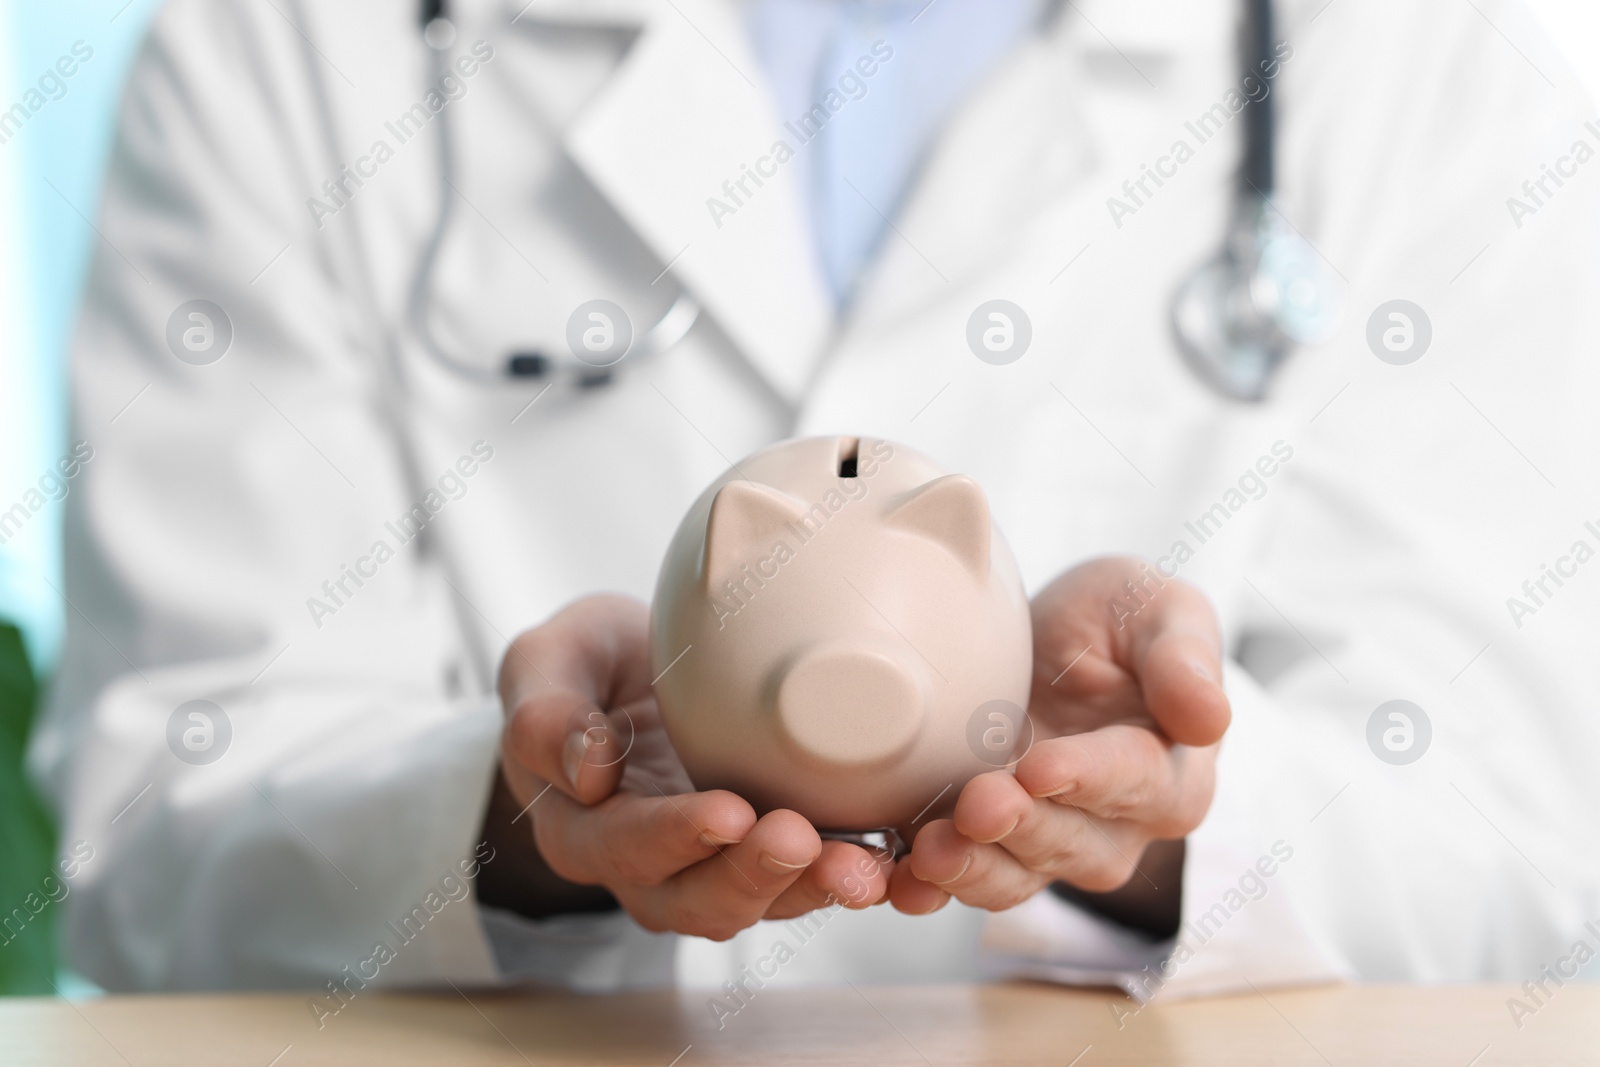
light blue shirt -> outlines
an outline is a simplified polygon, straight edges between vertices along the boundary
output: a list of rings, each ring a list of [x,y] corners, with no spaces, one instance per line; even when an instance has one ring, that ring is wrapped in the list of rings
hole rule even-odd
[[[1043,0],[749,0],[745,14],[749,31],[791,135],[802,138],[807,203],[818,260],[840,311],[847,307],[860,278],[874,261],[935,137],[960,103],[1037,23]]]

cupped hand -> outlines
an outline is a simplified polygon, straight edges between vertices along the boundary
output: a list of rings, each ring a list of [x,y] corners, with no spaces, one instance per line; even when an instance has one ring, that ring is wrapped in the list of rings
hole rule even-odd
[[[759,817],[745,800],[726,790],[696,792],[669,742],[653,695],[646,605],[619,595],[582,598],[513,642],[502,663],[499,686],[505,717],[500,774],[530,830],[525,840],[559,878],[578,885],[603,887],[642,927],[724,940],[763,918],[789,918],[835,903],[862,909],[884,898],[892,866],[853,844],[822,840],[809,822],[794,811],[776,810]]]
[[[920,915],[941,908],[951,897],[989,910],[1009,909],[1057,881],[1095,894],[1117,889],[1139,873],[1139,860],[1151,842],[1180,840],[1200,824],[1213,796],[1216,748],[1230,720],[1230,708],[1221,683],[1221,640],[1214,612],[1200,591],[1131,558],[1104,558],[1075,567],[1054,581],[1033,600],[1034,670],[1029,709],[1035,740],[1013,769],[983,773],[964,786],[951,819],[932,821],[918,832],[909,858],[892,874],[891,899],[899,910]],[[1154,888],[1163,899],[1176,900],[1178,878],[1170,874]]]

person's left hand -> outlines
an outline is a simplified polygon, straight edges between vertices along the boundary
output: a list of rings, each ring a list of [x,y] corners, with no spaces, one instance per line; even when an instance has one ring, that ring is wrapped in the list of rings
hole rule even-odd
[[[1221,684],[1221,641],[1214,612],[1204,595],[1185,582],[1157,577],[1141,560],[1107,557],[1080,565],[1055,580],[1033,600],[1034,672],[1028,712],[1035,732],[1034,743],[1014,768],[981,774],[963,788],[951,819],[932,821],[917,833],[908,861],[896,866],[889,894],[896,909],[916,915],[936,911],[951,898],[995,911],[1015,906],[1056,881],[1090,892],[1108,892],[1128,882],[1151,841],[1181,839],[1200,823],[1212,798],[1216,747],[1230,720],[1230,708]],[[1125,582],[1146,583],[1138,612]],[[1162,895],[1179,893],[1178,878],[1168,877]]]

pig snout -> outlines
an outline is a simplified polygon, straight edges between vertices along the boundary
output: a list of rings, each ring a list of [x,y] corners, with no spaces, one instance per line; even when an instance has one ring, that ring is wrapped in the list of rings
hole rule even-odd
[[[778,730],[801,755],[826,766],[865,766],[887,762],[905,754],[917,739],[927,714],[926,685],[920,670],[881,652],[850,647],[824,647],[806,653],[783,672],[776,687],[775,708]]]

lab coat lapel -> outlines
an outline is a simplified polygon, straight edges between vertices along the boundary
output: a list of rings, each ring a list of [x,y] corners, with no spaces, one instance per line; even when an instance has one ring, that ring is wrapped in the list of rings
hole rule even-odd
[[[931,308],[969,284],[1003,272],[1030,241],[1043,213],[1064,211],[1081,217],[1082,242],[1057,249],[1058,265],[1067,264],[1105,219],[1099,172],[1129,144],[1144,142],[1171,117],[1157,102],[1169,100],[1165,84],[1180,78],[1192,58],[1216,53],[1229,25],[1227,0],[1153,0],[1132,10],[1119,3],[1080,0],[1055,13],[1036,35],[1023,42],[955,113],[937,139],[876,263],[857,296],[847,332],[876,335],[881,327]]]
[[[783,128],[733,0],[678,0],[644,9],[641,36],[601,92],[563,138],[570,155],[779,394],[797,403],[832,332],[833,312],[817,268],[803,208],[802,155],[795,155],[796,139]],[[555,14],[556,8],[542,3],[533,12]]]
[[[906,201],[885,238],[879,257],[856,295],[849,329],[876,333],[877,326],[915,315],[949,298],[973,278],[995,270],[1014,252],[1019,235],[1045,203],[1080,184],[1095,164],[1094,146],[1078,109],[1075,66],[1061,62],[1059,44],[1038,35],[1023,42],[952,117],[937,138]]]

